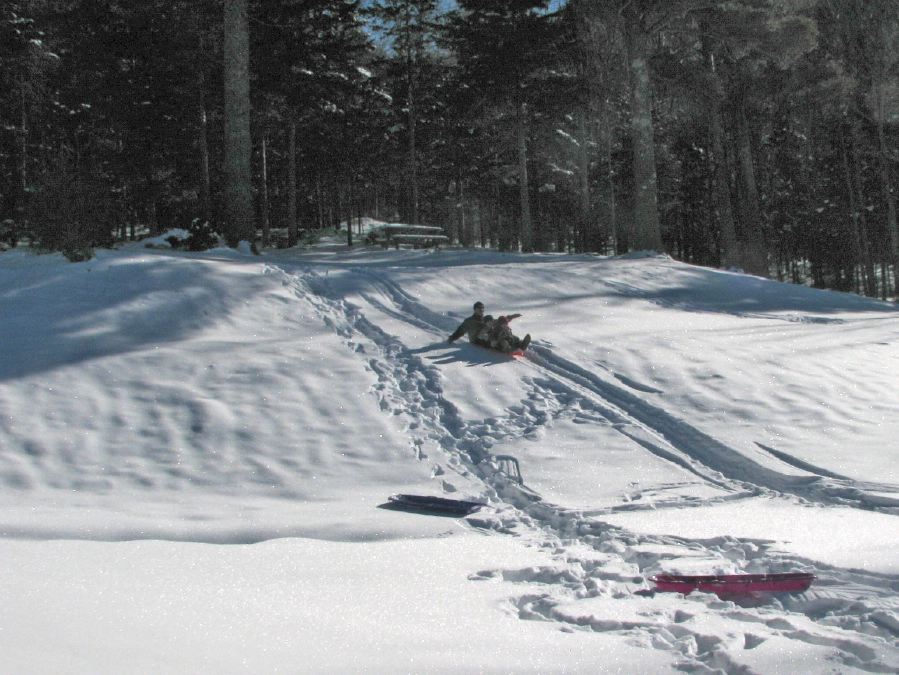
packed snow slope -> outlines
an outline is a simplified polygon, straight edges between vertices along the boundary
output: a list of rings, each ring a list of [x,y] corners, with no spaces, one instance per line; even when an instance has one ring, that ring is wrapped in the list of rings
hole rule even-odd
[[[0,672],[730,672],[895,672],[899,667],[899,461],[896,383],[899,379],[899,312],[893,304],[682,264],[660,255],[617,257],[501,254],[487,251],[400,251],[326,244],[253,256],[224,248],[195,254],[133,244],[78,264],[16,250],[0,255]],[[652,573],[814,572],[819,578],[806,593],[732,597],[652,593]],[[495,315],[520,312],[512,327],[534,341],[522,359],[446,339],[478,299]],[[478,500],[486,506],[463,519],[389,509],[387,497],[398,492]],[[512,480],[505,455],[517,459],[525,485]]]

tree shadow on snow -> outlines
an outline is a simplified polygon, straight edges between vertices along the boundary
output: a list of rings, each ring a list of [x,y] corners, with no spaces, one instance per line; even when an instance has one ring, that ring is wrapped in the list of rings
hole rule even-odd
[[[140,258],[115,260],[111,264],[98,261],[63,267],[55,274],[44,274],[34,282],[0,292],[0,340],[4,353],[0,363],[0,382],[110,355],[128,353],[173,342],[202,331],[212,317],[220,317],[229,310],[225,299],[228,289],[215,276],[212,269],[161,257],[146,265]]]

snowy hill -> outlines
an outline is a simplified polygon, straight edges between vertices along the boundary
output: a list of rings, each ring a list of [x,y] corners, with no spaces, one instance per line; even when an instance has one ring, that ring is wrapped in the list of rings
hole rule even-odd
[[[16,250],[0,255],[0,441],[0,672],[667,672],[677,670],[740,672],[886,672],[899,670],[899,457],[895,383],[899,380],[899,311],[891,304],[676,263],[665,257],[602,258],[459,251],[347,250],[338,243],[252,256],[224,249],[192,254],[130,246],[79,265]],[[648,577],[657,572],[701,573],[812,571],[819,579],[805,594],[720,599],[711,594],[652,594]],[[447,338],[477,299],[493,314],[522,312],[512,328],[535,338],[526,358],[514,359]],[[486,507],[463,519],[383,509],[392,493],[428,494],[484,501]],[[525,487],[498,470],[497,454],[518,458]]]

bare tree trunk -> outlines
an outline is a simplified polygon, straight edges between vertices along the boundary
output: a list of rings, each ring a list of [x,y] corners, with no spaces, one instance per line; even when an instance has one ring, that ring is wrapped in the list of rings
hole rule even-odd
[[[851,132],[852,154],[854,169],[853,175],[858,201],[858,207],[859,222],[865,261],[866,270],[870,286],[868,294],[872,297],[877,297],[876,267],[868,235],[868,226],[865,208],[866,199],[864,185],[864,177],[862,173],[862,160],[860,150],[862,146],[862,136],[861,121],[857,114],[852,114]]]
[[[722,250],[721,263],[724,268],[741,266],[742,258],[739,248],[729,186],[721,108],[724,97],[723,86],[718,75],[715,57],[706,39],[702,39],[703,56],[706,60],[711,81],[711,89],[708,102],[709,128],[711,139],[710,176],[713,210],[720,232],[720,242]],[[707,27],[701,26],[701,32],[707,35]]]
[[[857,199],[854,191],[845,143],[845,139],[841,133],[841,153],[849,203],[850,219],[852,223],[851,244],[851,254],[853,269],[854,289],[856,293],[862,293],[863,287],[867,289],[867,284],[864,278],[864,267],[862,263],[862,251],[859,227],[859,215]]]
[[[119,199],[119,206],[121,213],[121,224],[119,230],[119,237],[121,241],[128,241],[128,225],[127,192],[128,190],[126,181],[122,183],[121,190],[121,195]]]
[[[318,207],[318,229],[322,229],[325,225],[325,203],[324,198],[322,195],[322,179],[321,175],[317,173],[315,176],[315,200]]]
[[[852,226],[852,251],[854,264],[859,268],[858,273],[861,283],[856,283],[856,292],[871,296],[876,295],[876,281],[873,275],[873,264],[870,257],[870,250],[867,242],[867,238],[863,231],[864,219],[859,195],[856,192],[855,183],[849,161],[849,157],[845,135],[841,134],[841,146],[844,172],[847,192],[849,197],[850,215]]]
[[[268,180],[267,153],[267,134],[263,133],[261,144],[261,174],[260,197],[260,215],[262,234],[262,246],[267,248],[270,244],[270,226]]]
[[[749,130],[743,102],[741,95],[736,112],[737,130],[737,151],[739,162],[740,174],[744,189],[743,248],[744,265],[751,274],[766,277],[770,276],[761,223],[761,213]]]
[[[347,191],[345,201],[347,220],[347,247],[353,247],[352,225],[353,203],[353,184],[351,179],[347,183]]]
[[[157,215],[157,208],[155,196],[151,196],[147,208],[147,219],[149,228],[152,234],[160,234],[160,227]]]
[[[416,136],[416,114],[414,95],[414,75],[412,71],[414,65],[413,60],[410,56],[408,67],[407,98],[409,135],[408,144],[408,168],[410,180],[410,223],[416,225],[419,221],[419,191],[418,182]]]
[[[589,245],[593,238],[593,232],[594,226],[591,209],[590,181],[589,180],[590,166],[589,147],[590,141],[587,123],[587,107],[585,106],[578,118],[579,149],[578,153],[579,175],[579,217],[580,223],[577,244],[578,250],[582,252],[589,249]]]
[[[198,83],[198,111],[199,123],[198,142],[200,157],[200,207],[201,211],[200,219],[207,222],[211,220],[211,197],[210,164],[208,138],[208,118],[205,100],[205,79],[201,68]]]
[[[224,0],[224,126],[225,232],[229,246],[235,246],[242,240],[254,242],[254,223],[252,197],[252,177],[251,162],[252,150],[250,124],[249,55],[249,32],[247,10],[248,0]]]
[[[613,252],[618,253],[618,226],[617,197],[614,179],[615,174],[612,153],[613,133],[608,122],[609,118],[607,108],[604,103],[604,108],[603,119],[604,125],[607,172],[606,170],[609,200],[609,234]],[[606,251],[598,251],[603,254]]]
[[[884,129],[884,118],[886,114],[883,88],[883,85],[877,86],[877,126],[880,166],[880,173],[882,188],[887,206],[887,224],[891,246],[891,256],[895,271],[899,261],[899,226],[897,226],[897,211],[896,196],[892,181],[890,169],[890,157]],[[899,274],[895,274],[895,293],[899,296]]]
[[[527,156],[527,126],[526,119],[527,111],[525,102],[517,106],[517,137],[519,172],[519,189],[521,217],[520,229],[521,249],[527,253],[533,250],[533,228],[531,216],[528,179]]]
[[[333,187],[333,193],[332,210],[331,214],[332,218],[332,226],[338,231],[340,230],[341,222],[341,215],[343,207],[343,197],[342,190],[335,184]]]
[[[295,121],[292,118],[289,126],[288,145],[288,230],[288,242],[290,247],[296,246],[298,242],[298,219],[297,196],[297,168],[296,145],[296,136],[297,126]]]
[[[709,112],[712,141],[711,173],[714,209],[721,236],[722,252],[722,267],[741,267],[743,263],[741,252],[737,238],[735,222],[730,193],[722,127],[720,112],[720,105],[714,104]]]
[[[658,214],[657,177],[655,161],[654,132],[652,113],[652,94],[647,53],[648,37],[640,23],[639,17],[627,11],[625,21],[625,32],[630,70],[631,106],[631,124],[633,140],[633,167],[635,186],[634,209],[634,236],[631,247],[638,250],[663,250]]]
[[[18,199],[16,200],[17,208],[20,216],[24,217],[27,204],[27,197],[28,193],[27,184],[28,146],[28,120],[25,88],[24,83],[20,85],[20,103],[21,107],[20,116],[20,127],[18,131],[19,140],[18,177],[17,185]]]
[[[458,199],[459,227],[460,239],[463,246],[467,248],[471,246],[471,236],[468,230],[468,224],[466,220],[465,205],[464,180],[460,169],[458,176],[458,182],[459,190]]]

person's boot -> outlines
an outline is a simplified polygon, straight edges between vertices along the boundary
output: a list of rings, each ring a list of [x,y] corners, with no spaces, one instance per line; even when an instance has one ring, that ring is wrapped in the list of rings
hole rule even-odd
[[[526,334],[522,340],[521,341],[519,347],[522,350],[526,350],[531,341],[531,337],[530,334]]]

